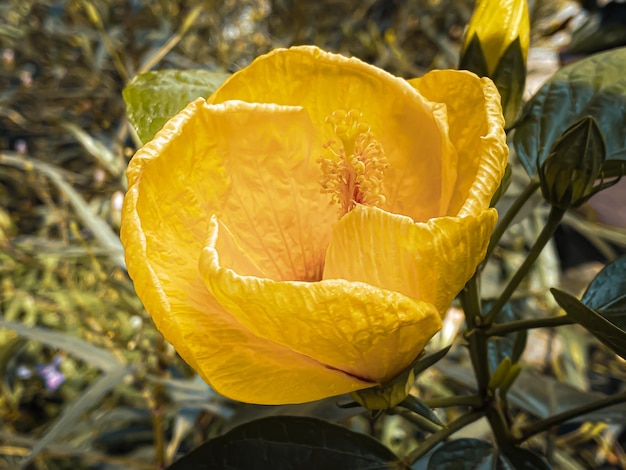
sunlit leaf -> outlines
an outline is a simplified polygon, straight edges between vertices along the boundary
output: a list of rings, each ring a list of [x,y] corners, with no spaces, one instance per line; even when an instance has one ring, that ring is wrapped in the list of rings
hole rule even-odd
[[[167,120],[184,108],[187,104],[196,98],[210,96],[229,75],[229,74],[197,69],[195,70],[167,70],[146,72],[135,77],[123,90],[123,97],[127,107],[127,113],[129,120],[135,129],[142,143],[149,141]]]
[[[407,468],[392,452],[378,441],[368,436],[354,432],[344,427],[314,418],[284,416],[264,418],[244,424],[221,436],[207,442],[173,464],[169,470],[218,469],[269,469],[273,470],[290,469],[360,468],[401,469]]]

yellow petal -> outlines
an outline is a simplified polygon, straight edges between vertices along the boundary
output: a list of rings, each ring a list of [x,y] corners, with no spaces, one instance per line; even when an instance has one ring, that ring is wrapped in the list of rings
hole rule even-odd
[[[530,27],[527,0],[478,0],[475,10],[471,18],[466,35],[464,49],[468,46],[473,36],[477,35],[480,41],[487,65],[490,75],[494,72],[500,59],[510,44],[519,36],[524,62],[526,59],[529,45]]]
[[[507,163],[508,151],[499,94],[494,84],[487,78],[479,78],[470,72],[460,71],[432,71],[420,78],[409,80],[409,83],[428,99],[445,104],[448,112],[449,136],[458,153],[458,177],[448,210],[441,214],[458,215],[476,214],[488,207],[492,197],[499,186]]]
[[[223,309],[206,288],[198,273],[198,259],[205,242],[208,217],[203,206],[227,186],[219,165],[207,158],[206,153],[195,154],[193,150],[207,150],[200,144],[185,146],[175,141],[187,135],[203,135],[205,129],[195,124],[197,109],[205,106],[202,101],[196,101],[181,114],[168,123],[152,143],[141,149],[133,159],[128,171],[129,189],[124,202],[121,236],[124,245],[128,269],[138,295],[159,329],[184,359],[217,391],[233,399],[253,403],[268,404],[301,403],[368,387],[372,384],[336,370],[331,369],[310,358],[255,335],[245,328]],[[229,252],[233,262],[241,263],[232,244],[227,239],[222,249]],[[198,195],[192,188],[210,192]],[[281,386],[267,386],[274,381]],[[204,173],[194,175],[193,169]],[[186,183],[187,176],[194,184]]]
[[[234,99],[258,103],[275,103],[280,105],[301,106],[307,110],[316,129],[325,132],[323,142],[335,138],[329,125],[325,123],[326,118],[339,109],[360,111],[375,137],[382,145],[389,163],[384,179],[386,203],[380,206],[387,210],[408,215],[414,219],[423,221],[447,211],[457,175],[457,155],[447,136],[446,109],[440,103],[427,101],[404,80],[359,60],[325,52],[313,46],[303,46],[287,49],[278,49],[258,58],[249,66],[234,74],[207,100],[212,104]],[[323,155],[320,147],[318,156]]]
[[[412,362],[435,332],[441,328],[441,322],[433,305],[413,300],[398,293],[361,283],[333,280],[312,283],[289,281],[278,282],[253,276],[242,276],[222,265],[216,246],[221,235],[218,222],[214,217],[211,224],[208,241],[200,259],[200,271],[208,288],[224,308],[241,324],[255,334],[326,365],[330,368],[340,370],[364,381],[383,383],[394,377]]]
[[[181,217],[176,213],[196,210],[183,229],[203,245],[210,214],[221,214],[221,220],[236,237],[243,249],[254,257],[254,262],[266,276],[275,279],[320,279],[324,253],[336,212],[329,208],[329,197],[321,194],[318,181],[320,172],[313,149],[321,146],[305,110],[300,108],[230,102],[218,105],[208,105],[200,99],[193,103],[135,156],[129,167],[129,179],[139,170],[146,185],[154,186],[158,198],[148,202],[142,210],[154,217]],[[150,158],[150,165],[141,164],[145,158]]]
[[[363,282],[384,289],[396,291],[409,297],[430,303],[443,315],[454,298],[473,274],[485,254],[489,239],[497,218],[495,209],[488,209],[474,216],[436,218],[424,223],[414,223],[410,218],[386,212],[375,207],[358,206],[336,224],[327,253],[324,279],[342,279],[355,282]]]

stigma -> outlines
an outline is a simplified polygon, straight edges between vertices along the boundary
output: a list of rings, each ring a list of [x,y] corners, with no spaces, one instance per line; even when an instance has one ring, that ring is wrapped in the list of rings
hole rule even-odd
[[[322,193],[331,195],[332,201],[339,204],[340,217],[351,210],[358,204],[377,206],[385,202],[385,197],[383,193],[383,176],[388,163],[384,150],[381,144],[372,133],[370,127],[363,119],[362,113],[356,110],[345,111],[337,110],[326,118],[326,123],[330,125],[337,140],[329,140],[323,147],[324,153],[318,160],[322,173],[320,180]]]

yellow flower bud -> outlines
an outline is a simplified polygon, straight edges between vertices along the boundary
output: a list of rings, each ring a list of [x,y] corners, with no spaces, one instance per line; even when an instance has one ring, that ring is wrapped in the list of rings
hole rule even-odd
[[[522,55],[525,63],[528,54],[530,30],[528,7],[526,0],[477,0],[476,7],[469,24],[463,48],[464,55],[475,35],[480,42],[487,67],[487,73],[490,77],[495,71],[498,64],[510,45],[519,37]]]
[[[477,0],[476,7],[469,24],[461,55],[460,68],[472,71],[480,76],[487,76],[493,80],[501,95],[504,114],[507,126],[511,126],[517,116],[524,88],[526,75],[526,64],[529,45],[530,27],[527,0]]]

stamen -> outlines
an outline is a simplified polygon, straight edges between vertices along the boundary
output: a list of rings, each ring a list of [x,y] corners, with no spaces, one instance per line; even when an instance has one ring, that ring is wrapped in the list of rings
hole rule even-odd
[[[326,154],[318,159],[322,173],[320,180],[323,193],[332,195],[332,200],[340,204],[340,217],[354,208],[357,203],[366,205],[375,206],[384,203],[385,199],[383,192],[383,174],[388,165],[382,145],[370,131],[370,126],[362,120],[362,114],[355,110],[348,111],[338,110],[326,118],[326,122],[332,125],[334,133],[341,142],[330,141],[323,146]]]

